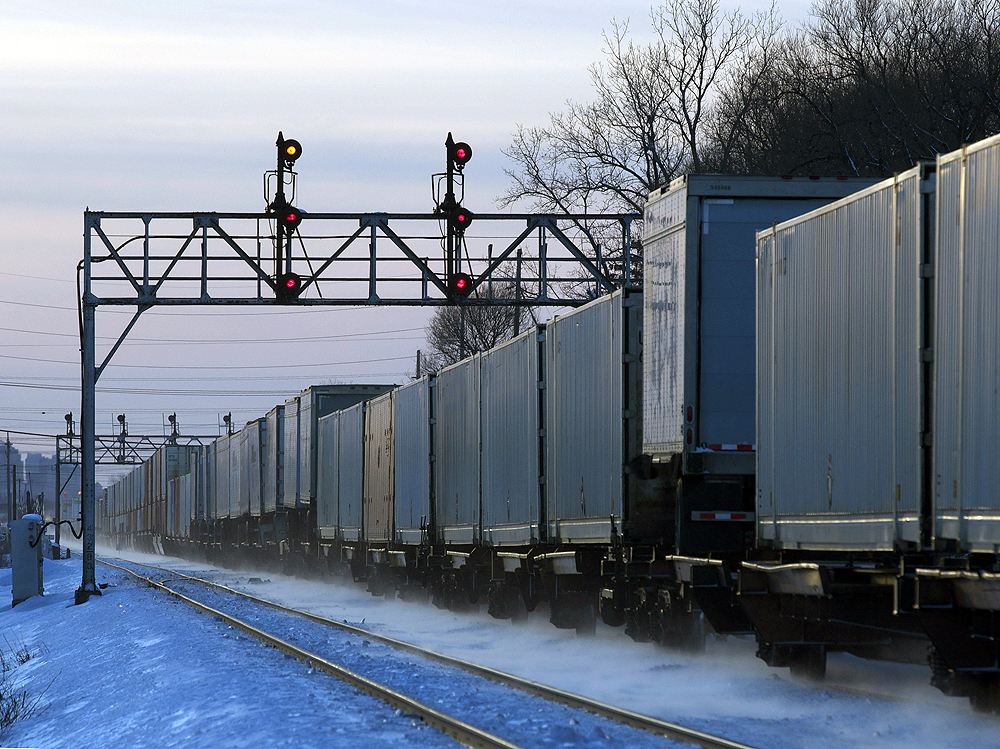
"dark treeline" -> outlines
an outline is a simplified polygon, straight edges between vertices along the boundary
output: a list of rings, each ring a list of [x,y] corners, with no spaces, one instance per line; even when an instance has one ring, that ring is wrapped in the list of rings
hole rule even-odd
[[[944,0],[825,0],[813,6],[811,22],[804,28],[783,36],[775,45],[773,55],[721,89],[709,139],[713,167],[728,172],[879,176],[901,171],[914,164],[1000,131],[1000,5],[982,0],[955,3]]]
[[[759,14],[722,13],[717,0],[669,0],[652,12],[653,42],[641,44],[631,41],[628,24],[613,22],[605,37],[604,60],[590,68],[596,97],[587,104],[569,102],[543,127],[520,127],[506,153],[513,160],[511,189],[499,200],[502,205],[525,199],[544,210],[640,210],[648,193],[684,173],[697,172],[779,175],[890,175],[928,158],[1000,131],[1000,2],[992,0],[821,0],[813,5],[809,19],[800,29],[782,26],[774,10]]]

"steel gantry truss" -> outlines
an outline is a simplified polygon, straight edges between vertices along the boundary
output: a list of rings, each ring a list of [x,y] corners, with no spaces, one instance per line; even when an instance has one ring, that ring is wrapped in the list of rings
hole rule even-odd
[[[452,190],[461,173],[450,134],[447,194],[434,213],[307,213],[292,206],[295,173],[289,170],[302,149],[297,141],[286,141],[280,133],[276,196],[263,213],[85,212],[81,304],[82,395],[81,438],[83,581],[77,593],[78,603],[99,592],[95,579],[95,463],[121,455],[120,435],[98,440],[95,434],[95,389],[98,379],[143,312],[158,306],[276,306],[399,305],[432,306],[453,304],[552,307],[576,306],[633,281],[633,225],[639,214],[527,214],[477,213],[458,228],[447,207],[458,202]],[[96,354],[95,317],[99,306],[134,308],[133,316],[99,365]],[[469,277],[459,296],[448,284],[458,272]],[[292,198],[286,199],[283,189],[290,184]],[[295,286],[282,287],[291,276]],[[138,459],[138,448],[128,453]]]
[[[95,452],[94,465],[113,465],[122,466],[142,464],[161,448],[170,445],[185,445],[205,446],[217,439],[217,435],[129,435],[124,430],[119,434],[94,435]],[[56,460],[55,469],[57,492],[55,535],[56,544],[60,543],[60,527],[62,523],[62,494],[81,464],[81,436],[71,433],[56,436]],[[64,467],[71,469],[63,481],[62,475]]]

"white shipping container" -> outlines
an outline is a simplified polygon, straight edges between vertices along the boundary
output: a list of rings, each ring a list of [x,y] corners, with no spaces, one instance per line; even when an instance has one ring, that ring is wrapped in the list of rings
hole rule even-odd
[[[481,444],[480,431],[480,356],[478,354],[442,370],[437,375],[435,387],[435,408],[436,422],[434,435],[435,475],[435,518],[440,539],[454,543],[473,543],[481,540],[480,467]]]
[[[384,544],[393,539],[393,527],[394,453],[392,392],[367,401],[365,408],[364,457],[364,510],[363,514],[364,538],[370,544]]]
[[[757,490],[756,513],[758,544],[776,548],[887,551],[921,544],[923,364],[921,354],[923,300],[922,285],[927,219],[933,212],[933,170],[918,167],[844,199],[759,233],[757,269]]]
[[[242,460],[245,453],[245,429],[230,436],[229,451],[229,468],[230,474],[229,497],[229,518],[240,518],[244,513],[243,502],[246,497],[243,487],[244,474],[242,468]]]
[[[320,538],[335,538],[338,524],[339,482],[339,426],[340,412],[335,412],[319,419],[317,428],[318,437],[317,514],[318,534]]]
[[[283,507],[284,477],[284,431],[285,425],[284,414],[285,406],[277,406],[267,413],[265,429],[268,438],[265,447],[264,472],[263,504],[262,513],[267,514],[274,513],[278,507]]]
[[[398,543],[417,544],[421,541],[421,524],[430,521],[430,420],[431,378],[424,377],[399,388],[393,393],[394,479],[395,532]]]
[[[935,271],[934,418],[934,534],[939,541],[957,546],[960,552],[1000,552],[1000,464],[995,455],[1000,436],[1000,224],[1000,138],[993,137],[938,158],[938,199]]]
[[[339,451],[338,467],[339,471],[338,496],[338,524],[342,538],[351,541],[360,540],[362,531],[363,485],[364,464],[363,455],[364,429],[364,404],[360,403],[340,412],[338,445]]]
[[[625,431],[639,416],[625,411],[624,364],[638,362],[639,328],[641,317],[641,294],[619,290],[548,322],[545,331],[545,424],[546,442],[545,493],[549,542],[609,542],[623,516],[625,464],[630,456],[623,454]],[[639,381],[638,369],[628,368]]]
[[[293,509],[297,507],[298,498],[300,487],[300,434],[299,411],[300,399],[296,397],[286,400],[284,408],[284,462],[282,498],[282,505],[287,509]]]
[[[539,541],[540,504],[539,475],[539,406],[540,402],[539,337],[537,328],[533,328],[514,339],[482,354],[481,365],[482,400],[482,496],[484,541],[496,545],[525,545]]]
[[[245,451],[242,462],[242,468],[244,476],[242,485],[246,500],[240,503],[252,517],[259,517],[261,513],[264,481],[264,463],[263,459],[266,451],[266,419],[258,419],[248,423],[243,430],[246,434]]]
[[[214,456],[214,472],[215,476],[213,496],[213,519],[217,520],[229,517],[230,477],[230,436],[226,435],[218,438],[214,443],[215,447]]]

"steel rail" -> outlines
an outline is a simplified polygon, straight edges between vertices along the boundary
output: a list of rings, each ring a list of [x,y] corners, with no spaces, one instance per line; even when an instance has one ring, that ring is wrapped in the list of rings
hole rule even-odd
[[[301,617],[313,622],[338,629],[441,664],[453,667],[547,700],[591,713],[635,728],[707,749],[757,749],[752,746],[607,704],[494,669],[422,648],[416,645],[375,633],[352,625],[254,596],[221,584],[159,566],[129,561],[129,563],[153,569],[224,591],[276,610]]]
[[[416,715],[425,723],[464,744],[475,749],[523,749],[520,746],[449,716],[325,659],[182,594],[162,584],[126,568],[103,560],[98,560],[103,564],[125,572],[152,587],[168,594],[204,613],[208,614],[282,652],[292,656],[310,667],[324,672],[371,696],[376,698],[405,713]],[[150,565],[141,565],[173,574],[177,573]],[[199,580],[185,575],[178,576]]]

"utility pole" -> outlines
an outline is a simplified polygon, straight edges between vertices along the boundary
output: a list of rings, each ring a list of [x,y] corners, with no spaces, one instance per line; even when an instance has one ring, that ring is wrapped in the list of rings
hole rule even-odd
[[[8,523],[14,520],[14,511],[13,490],[11,478],[10,453],[11,443],[9,437],[9,432],[7,432],[6,439],[6,461],[5,482],[4,486],[8,502]]]
[[[520,332],[521,306],[521,271],[522,251],[519,247],[516,253],[517,257],[515,279],[515,297],[516,303],[514,309],[514,336],[516,337]]]

